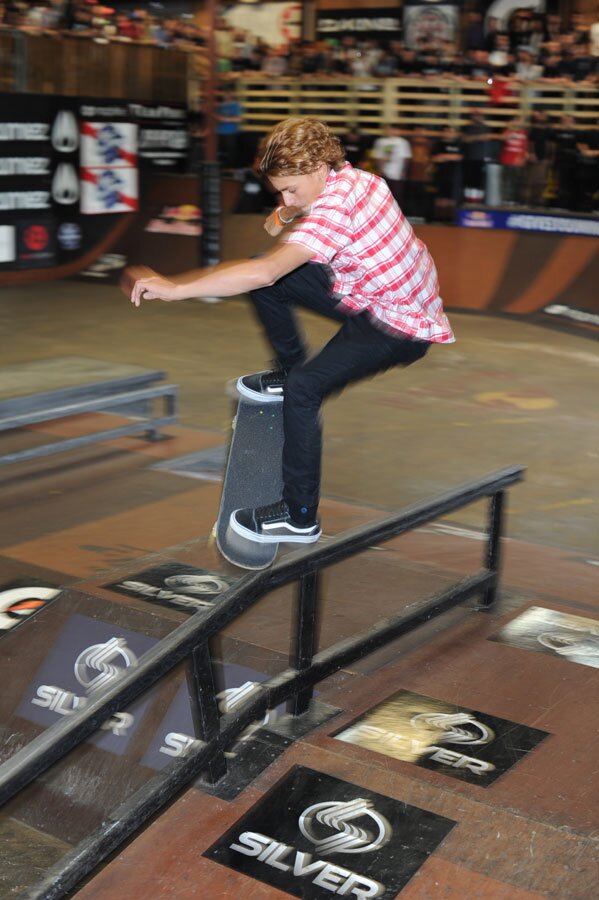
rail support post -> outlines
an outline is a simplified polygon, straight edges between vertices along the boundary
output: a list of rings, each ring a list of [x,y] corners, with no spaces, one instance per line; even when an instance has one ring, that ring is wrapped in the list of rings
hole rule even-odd
[[[489,535],[486,550],[485,566],[494,575],[491,585],[484,591],[479,605],[483,609],[491,609],[495,602],[499,580],[500,548],[503,521],[504,499],[504,491],[498,491],[491,496],[489,507]]]
[[[207,743],[218,737],[220,726],[220,717],[218,707],[210,652],[208,642],[204,642],[193,649],[191,656],[191,672],[188,681],[190,692],[192,715],[195,733],[198,738]],[[227,770],[226,758],[222,749],[211,760],[205,772],[205,778],[208,783],[214,783],[226,774]]]
[[[298,671],[306,670],[311,666],[315,650],[319,574],[318,569],[300,576],[297,600],[296,628],[290,661],[291,666]],[[300,691],[287,701],[287,712],[292,715],[297,716],[305,713],[308,709],[313,696],[313,688],[309,687]]]

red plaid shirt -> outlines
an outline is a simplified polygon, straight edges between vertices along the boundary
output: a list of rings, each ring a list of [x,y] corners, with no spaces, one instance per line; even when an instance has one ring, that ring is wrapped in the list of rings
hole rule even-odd
[[[312,205],[310,213],[300,220],[285,238],[287,242],[298,243],[313,252],[312,261],[330,266],[334,276],[333,290],[350,314],[365,311],[391,332],[399,332],[421,340],[443,343],[454,342],[454,337],[449,322],[443,311],[435,265],[426,247],[415,235],[412,228],[395,202],[384,180],[346,163],[339,172],[331,171],[323,192]]]

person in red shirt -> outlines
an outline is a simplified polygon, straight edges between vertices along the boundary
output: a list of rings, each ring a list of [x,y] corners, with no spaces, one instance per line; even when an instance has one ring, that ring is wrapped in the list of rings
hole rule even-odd
[[[265,507],[233,511],[230,524],[235,532],[257,542],[314,542],[321,532],[317,517],[320,489],[321,445],[320,409],[324,399],[348,384],[395,366],[407,366],[423,357],[432,343],[450,343],[454,338],[441,301],[436,270],[428,250],[416,236],[382,178],[346,163],[341,142],[323,122],[311,117],[289,117],[274,127],[261,144],[258,166],[262,176],[279,196],[281,204],[265,221],[266,231],[276,238],[288,229],[269,252],[256,258],[224,263],[168,279],[142,266],[126,270],[122,286],[136,307],[144,300],[160,299],[167,301],[206,296],[234,296],[248,291],[276,356],[276,369],[243,376],[236,383],[241,394],[265,402],[283,402],[284,440],[282,467],[284,495]],[[309,355],[293,313],[298,304],[341,323],[338,331],[316,355]]]
[[[502,201],[507,204],[521,203],[524,173],[529,151],[529,142],[528,133],[521,118],[515,118],[508,125],[502,136],[502,146],[499,160],[502,167]]]

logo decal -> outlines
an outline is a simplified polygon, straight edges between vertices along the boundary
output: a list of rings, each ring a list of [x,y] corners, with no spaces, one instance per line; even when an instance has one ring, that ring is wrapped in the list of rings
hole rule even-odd
[[[114,637],[104,643],[90,646],[77,657],[74,667],[74,673],[77,680],[90,694],[106,687],[108,683],[118,677],[124,669],[138,664],[135,655],[127,648],[125,639]],[[115,659],[122,662],[122,666],[114,664]]]
[[[199,609],[213,607],[219,596],[231,587],[238,579],[234,577],[199,569],[176,562],[170,562],[162,566],[159,566],[130,575],[127,579],[103,586],[122,594],[143,599],[149,602],[191,613]]]
[[[421,724],[437,729],[441,729],[444,733],[441,738],[436,738],[440,742],[458,744],[467,744],[471,745],[491,743],[495,736],[491,729],[477,721],[471,713],[423,713],[412,716],[411,723],[413,727],[417,727]]]
[[[511,722],[480,712],[457,707],[446,702],[407,691],[401,691],[379,704],[351,725],[335,735],[337,739],[402,761],[409,762],[485,788],[516,763],[546,737],[546,732]]]
[[[594,668],[599,668],[599,620],[565,613],[553,609],[533,606],[526,610],[508,624],[497,634],[490,637],[491,640],[542,653]]]
[[[27,618],[33,615],[61,593],[61,589],[53,586],[34,585],[30,586],[7,586],[0,591],[0,632],[10,630]]]
[[[212,847],[203,855],[222,864],[304,900],[319,900],[333,895],[354,900],[392,900],[456,824],[451,820],[320,772],[297,766]]]
[[[61,632],[53,641],[18,709],[18,714],[47,728],[60,717],[68,717],[87,705],[98,693],[108,687],[129,668],[136,665],[139,657],[155,644],[157,639],[125,629],[119,628],[115,636],[116,625],[76,613],[70,616]],[[101,730],[87,741],[112,753],[124,754],[143,716],[144,711],[151,699],[150,691],[123,710],[116,712],[100,726]]]
[[[386,844],[391,837],[391,827],[387,820],[375,811],[372,802],[361,798],[348,802],[326,802],[313,805],[304,811],[298,820],[301,833],[313,843],[321,855],[328,855],[335,852],[352,853],[362,853],[371,852]],[[355,825],[355,818],[368,817],[374,824],[374,832]],[[334,833],[323,837],[318,837],[315,831],[314,820]]]

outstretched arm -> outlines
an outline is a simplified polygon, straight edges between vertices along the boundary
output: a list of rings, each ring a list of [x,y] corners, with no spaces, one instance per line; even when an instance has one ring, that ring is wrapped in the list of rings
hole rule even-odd
[[[273,284],[282,277],[310,260],[312,252],[297,244],[278,243],[275,248],[262,256],[251,259],[228,262],[174,276],[165,277],[144,266],[126,268],[120,285],[135,306],[139,307],[142,299],[147,300],[159,299],[168,302],[196,297],[210,296],[229,297]]]

